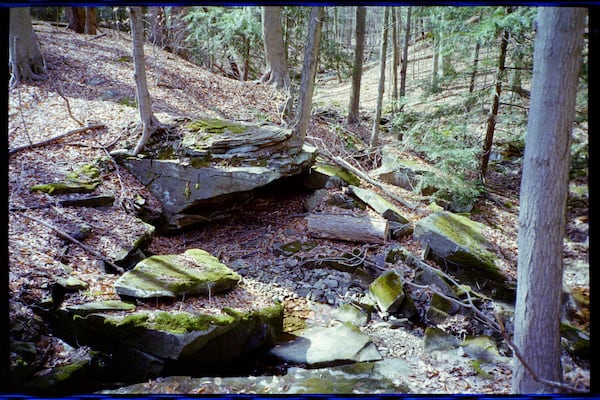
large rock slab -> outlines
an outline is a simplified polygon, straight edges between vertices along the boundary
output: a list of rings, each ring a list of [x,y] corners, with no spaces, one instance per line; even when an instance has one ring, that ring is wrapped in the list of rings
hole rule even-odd
[[[226,217],[234,209],[249,199],[252,191],[282,178],[298,174],[306,170],[314,163],[317,152],[313,146],[305,144],[300,151],[291,149],[287,144],[293,131],[276,126],[250,124],[218,120],[197,120],[183,126],[182,138],[172,145],[150,146],[148,151],[135,157],[119,157],[118,161],[153,192],[163,204],[164,230],[175,230]]]
[[[182,254],[170,255],[160,255],[152,256],[141,261],[130,271],[126,272],[116,281],[115,286],[116,293],[124,297],[147,298],[174,297],[196,295],[211,295],[232,289],[241,281],[241,276],[222,263],[215,257],[200,249],[189,249]]]
[[[272,346],[281,333],[283,325],[283,307],[277,303],[260,309],[244,311],[225,308],[219,313],[147,310],[107,312],[101,309],[97,312],[81,312],[81,308],[92,308],[83,306],[78,309],[63,308],[45,315],[55,335],[76,346],[87,345],[93,349],[112,355],[110,369],[119,381],[140,380],[171,374],[214,373],[229,367],[261,350],[265,350]]]
[[[278,344],[270,350],[270,354],[292,364],[301,364],[316,368],[350,363],[382,360],[381,356],[368,336],[363,333],[355,326],[348,322],[331,327],[314,327],[296,332],[297,336],[291,341]]]
[[[430,250],[430,257],[448,268],[460,279],[464,282],[475,284],[486,294],[494,293],[500,299],[512,298],[514,294],[514,287],[507,277],[496,264],[498,257],[491,251],[492,245],[482,233],[484,226],[463,216],[445,211],[439,211],[419,220],[416,224],[414,230],[414,237]]]
[[[381,361],[359,363],[319,369],[309,369],[294,367],[290,368],[287,374],[282,376],[223,377],[205,377],[197,378],[186,376],[174,376],[162,378],[158,380],[131,385],[114,390],[105,390],[100,393],[105,395],[166,394],[172,395],[174,387],[179,394],[209,393],[214,394],[267,394],[271,395],[292,394],[367,394],[414,393],[409,384],[414,378],[408,377],[415,372],[405,360],[398,358],[389,358]]]

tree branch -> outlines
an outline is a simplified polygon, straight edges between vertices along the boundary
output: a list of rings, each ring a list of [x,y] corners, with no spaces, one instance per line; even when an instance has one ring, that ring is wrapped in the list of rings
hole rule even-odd
[[[69,241],[77,245],[89,253],[103,261],[120,274],[124,273],[124,269],[115,264],[114,262],[97,251],[85,245],[81,242],[70,235],[50,224],[42,220],[32,216],[22,213],[13,213],[16,215],[29,219],[38,223],[56,232],[60,237]]]
[[[84,132],[88,130],[92,130],[105,128],[105,124],[92,124],[66,132],[57,136],[48,139],[40,142],[32,143],[27,145],[19,146],[8,150],[9,157],[10,156],[20,151],[37,147],[42,147],[52,143],[70,135]]]

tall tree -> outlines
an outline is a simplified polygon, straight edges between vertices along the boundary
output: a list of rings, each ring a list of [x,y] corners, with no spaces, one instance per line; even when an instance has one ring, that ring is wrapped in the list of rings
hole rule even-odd
[[[142,135],[133,151],[132,155],[137,155],[144,147],[153,133],[156,131],[160,124],[154,115],[152,109],[152,104],[148,88],[146,75],[144,55],[144,34],[143,13],[141,7],[130,7],[129,10],[133,43],[134,76],[137,90],[137,102],[141,120],[142,128]]]
[[[483,152],[481,156],[480,171],[481,179],[485,181],[489,160],[493,143],[495,129],[500,103],[500,98],[502,91],[502,80],[504,76],[506,58],[507,48],[509,42],[510,34],[508,30],[504,29],[501,36],[501,40],[497,66],[497,71],[491,109],[487,120],[485,137],[483,147]],[[507,7],[507,13],[512,12],[512,7]]]
[[[348,119],[348,123],[355,124],[358,122],[360,97],[360,93],[362,74],[362,70],[364,54],[365,38],[366,6],[356,6],[356,19],[355,42],[354,62],[352,72],[352,85],[349,108]]]
[[[404,41],[403,44],[403,52],[401,69],[400,76],[400,87],[399,96],[404,98],[406,90],[406,78],[408,59],[408,47],[410,36],[411,12],[411,8],[409,5],[407,12]]]
[[[518,283],[516,304],[514,341],[530,371],[519,359],[515,359],[512,381],[512,393],[549,393],[555,390],[546,385],[538,378],[558,382],[562,381],[560,335],[559,328],[561,309],[562,277],[563,273],[562,256],[566,220],[570,143],[575,111],[576,96],[581,59],[586,10],[581,8],[540,7],[537,20],[538,32],[535,42],[533,79],[520,196],[518,248]]]
[[[398,67],[400,63],[400,55],[399,53],[400,49],[398,43],[398,36],[400,32],[401,20],[400,10],[398,7],[394,7],[391,12],[392,28],[393,29],[392,34],[393,56],[392,73],[392,99],[397,100],[398,98]],[[395,108],[395,102],[393,106]]]
[[[320,6],[315,6],[311,8],[308,25],[308,34],[304,53],[304,57],[301,81],[300,86],[300,93],[293,129],[293,137],[290,141],[290,145],[300,150],[304,142],[311,115],[312,107],[312,101],[319,51],[321,37],[322,25],[324,17],[324,7]]]
[[[378,89],[377,96],[375,117],[374,119],[370,141],[370,146],[373,147],[378,145],[379,132],[382,109],[383,97],[385,85],[385,73],[387,53],[388,35],[388,27],[389,11],[390,7],[386,5],[384,12],[382,26],[382,34],[380,54],[380,65]]]
[[[91,7],[71,7],[67,9],[69,13],[69,21],[67,29],[71,29],[78,33],[82,33],[96,35],[97,23],[96,12],[95,8]]]
[[[9,61],[11,68],[11,73],[10,85],[12,86],[27,80],[38,80],[43,79],[46,72],[45,63],[33,30],[29,7],[15,7],[10,9],[9,24]]]
[[[266,71],[260,81],[275,85],[278,88],[287,88],[290,84],[290,80],[286,58],[286,51],[284,46],[282,26],[282,6],[262,6],[262,17],[263,35],[267,66]]]

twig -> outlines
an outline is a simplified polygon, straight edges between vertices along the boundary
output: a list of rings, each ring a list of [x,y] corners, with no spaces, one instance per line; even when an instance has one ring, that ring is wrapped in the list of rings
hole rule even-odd
[[[65,100],[67,107],[68,112],[70,116],[79,126],[83,126],[84,124],[73,115],[68,98],[65,97],[62,93],[59,87],[57,85],[56,90],[58,95]]]
[[[114,262],[95,250],[85,245],[78,240],[74,238],[70,235],[50,224],[42,220],[32,216],[22,213],[13,213],[16,215],[29,219],[38,223],[56,232],[60,237],[69,241],[77,245],[89,253],[96,257],[100,259],[107,264],[116,271],[120,273],[124,273],[124,269],[115,264]]]
[[[48,139],[40,142],[32,143],[27,145],[19,146],[8,150],[9,157],[10,156],[22,150],[45,146],[61,139],[70,135],[84,132],[88,130],[100,129],[105,128],[105,124],[92,124],[66,132],[57,136]]]

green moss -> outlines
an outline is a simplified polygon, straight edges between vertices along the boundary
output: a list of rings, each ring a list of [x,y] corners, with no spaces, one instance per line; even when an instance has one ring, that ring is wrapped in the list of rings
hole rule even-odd
[[[314,170],[325,175],[332,176],[337,176],[343,180],[350,185],[356,186],[360,186],[360,179],[350,172],[345,169],[336,166],[328,165],[319,165],[315,167],[314,166]]]
[[[212,158],[211,156],[207,156],[203,157],[195,157],[191,158],[190,163],[190,165],[194,168],[205,168],[210,166]]]
[[[232,122],[219,119],[203,119],[193,121],[187,124],[186,128],[190,131],[195,132],[199,132],[216,134],[229,133],[239,134],[247,131],[248,127]]]
[[[129,96],[127,96],[119,100],[119,104],[122,105],[130,107],[137,107],[137,103],[135,99]]]
[[[493,376],[485,371],[481,368],[481,362],[478,360],[471,360],[470,362],[477,375],[481,376],[486,379],[491,379],[494,377]]]
[[[135,313],[131,314],[120,319],[114,318],[108,318],[104,321],[117,327],[153,329],[178,334],[188,333],[194,331],[203,331],[209,329],[211,325],[228,325],[236,319],[228,315],[214,315],[198,314],[196,315],[185,312],[166,312],[161,311],[150,313],[151,312]]]
[[[57,182],[55,183],[50,183],[44,184],[34,185],[30,187],[30,191],[38,191],[50,194],[51,195],[56,195],[72,193],[89,193],[94,191],[99,184],[99,182],[89,183],[58,182]]]
[[[166,147],[161,147],[159,150],[156,158],[159,160],[173,160],[177,158],[175,152],[174,148],[170,146],[164,146]]]

